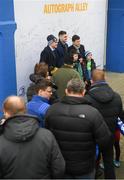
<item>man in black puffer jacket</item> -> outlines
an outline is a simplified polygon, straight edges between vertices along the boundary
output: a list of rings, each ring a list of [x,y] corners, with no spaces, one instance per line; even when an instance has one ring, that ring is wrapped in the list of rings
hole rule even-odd
[[[0,136],[0,179],[42,179],[59,178],[63,178],[65,164],[64,160],[55,139],[51,132],[45,129],[39,127],[38,121],[37,117],[26,115],[24,114],[25,110],[25,105],[23,100],[16,96],[12,96],[7,98],[4,103],[4,113],[6,120],[3,126],[4,132],[3,130],[3,135]]]
[[[97,108],[104,118],[104,120],[108,126],[112,134],[111,141],[111,142],[108,147],[108,149],[106,152],[102,153],[103,157],[104,164],[105,170],[105,178],[108,179],[114,179],[115,177],[114,167],[113,162],[113,148],[114,136],[117,122],[117,118],[121,115],[122,115],[122,101],[120,95],[113,91],[111,87],[109,86],[105,80],[105,74],[103,70],[102,70],[97,69],[93,71],[92,76],[92,80],[93,82],[90,89],[87,93],[85,97],[87,100],[91,102],[93,107]]]
[[[66,177],[71,178],[85,178],[87,179],[94,178],[95,163],[95,159],[96,143],[98,143],[101,148],[105,151],[105,148],[109,142],[110,136],[110,132],[108,128],[104,122],[103,118],[99,112],[95,108],[91,107],[89,102],[83,97],[83,84],[81,80],[77,79],[73,79],[68,82],[66,92],[66,96],[59,102],[51,106],[48,110],[46,114],[46,127],[52,131],[56,138],[59,144],[61,150],[66,162]]]

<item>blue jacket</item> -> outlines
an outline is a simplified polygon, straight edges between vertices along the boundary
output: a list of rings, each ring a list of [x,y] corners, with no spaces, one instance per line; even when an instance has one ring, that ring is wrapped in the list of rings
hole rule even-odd
[[[124,122],[118,117],[117,121],[117,125],[122,135],[124,135]]]
[[[46,98],[36,95],[34,95],[32,99],[32,100],[27,103],[27,109],[28,113],[34,115],[38,116],[40,123],[40,127],[44,127],[44,117],[46,113],[46,112],[48,109],[50,105],[49,104],[48,98],[47,100]]]

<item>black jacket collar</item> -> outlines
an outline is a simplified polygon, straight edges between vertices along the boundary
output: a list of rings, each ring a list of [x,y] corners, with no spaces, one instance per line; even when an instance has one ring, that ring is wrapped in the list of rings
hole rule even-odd
[[[66,104],[70,104],[74,105],[79,104],[92,104],[86,99],[84,98],[86,97],[78,97],[70,96],[66,96],[62,98],[61,102]]]

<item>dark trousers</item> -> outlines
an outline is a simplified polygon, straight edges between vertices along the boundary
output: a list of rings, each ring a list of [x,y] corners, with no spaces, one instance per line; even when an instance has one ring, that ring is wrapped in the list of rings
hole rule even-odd
[[[116,179],[115,171],[113,161],[113,143],[110,143],[107,148],[108,149],[106,149],[103,151],[102,152],[103,161],[104,165],[104,173],[105,179]]]
[[[118,129],[116,129],[115,134],[115,138],[114,136],[115,140],[114,142],[115,154],[115,160],[118,161],[120,160],[120,130]]]
[[[120,146],[119,141],[114,143],[115,151],[115,160],[118,161],[120,160]]]
[[[63,179],[88,179],[86,180],[91,179],[93,179],[91,180],[95,179],[95,168],[93,171],[87,174],[81,175],[79,176],[75,175],[77,176],[66,174],[65,173],[65,178]]]

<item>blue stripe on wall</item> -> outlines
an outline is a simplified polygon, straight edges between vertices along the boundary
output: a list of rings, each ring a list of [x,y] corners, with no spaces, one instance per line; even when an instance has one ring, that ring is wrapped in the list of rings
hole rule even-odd
[[[1,110],[3,101],[7,96],[12,95],[16,95],[16,77],[15,54],[14,37],[14,33],[16,29],[16,24],[14,20],[14,13],[13,0],[0,0],[0,110]],[[2,115],[1,111],[0,112],[0,116]]]
[[[124,59],[123,61],[124,53],[124,0],[109,0],[108,3],[108,22],[107,43],[107,48],[106,53],[107,51],[106,60],[106,69],[109,71],[116,72],[120,72],[120,73],[124,72]]]

